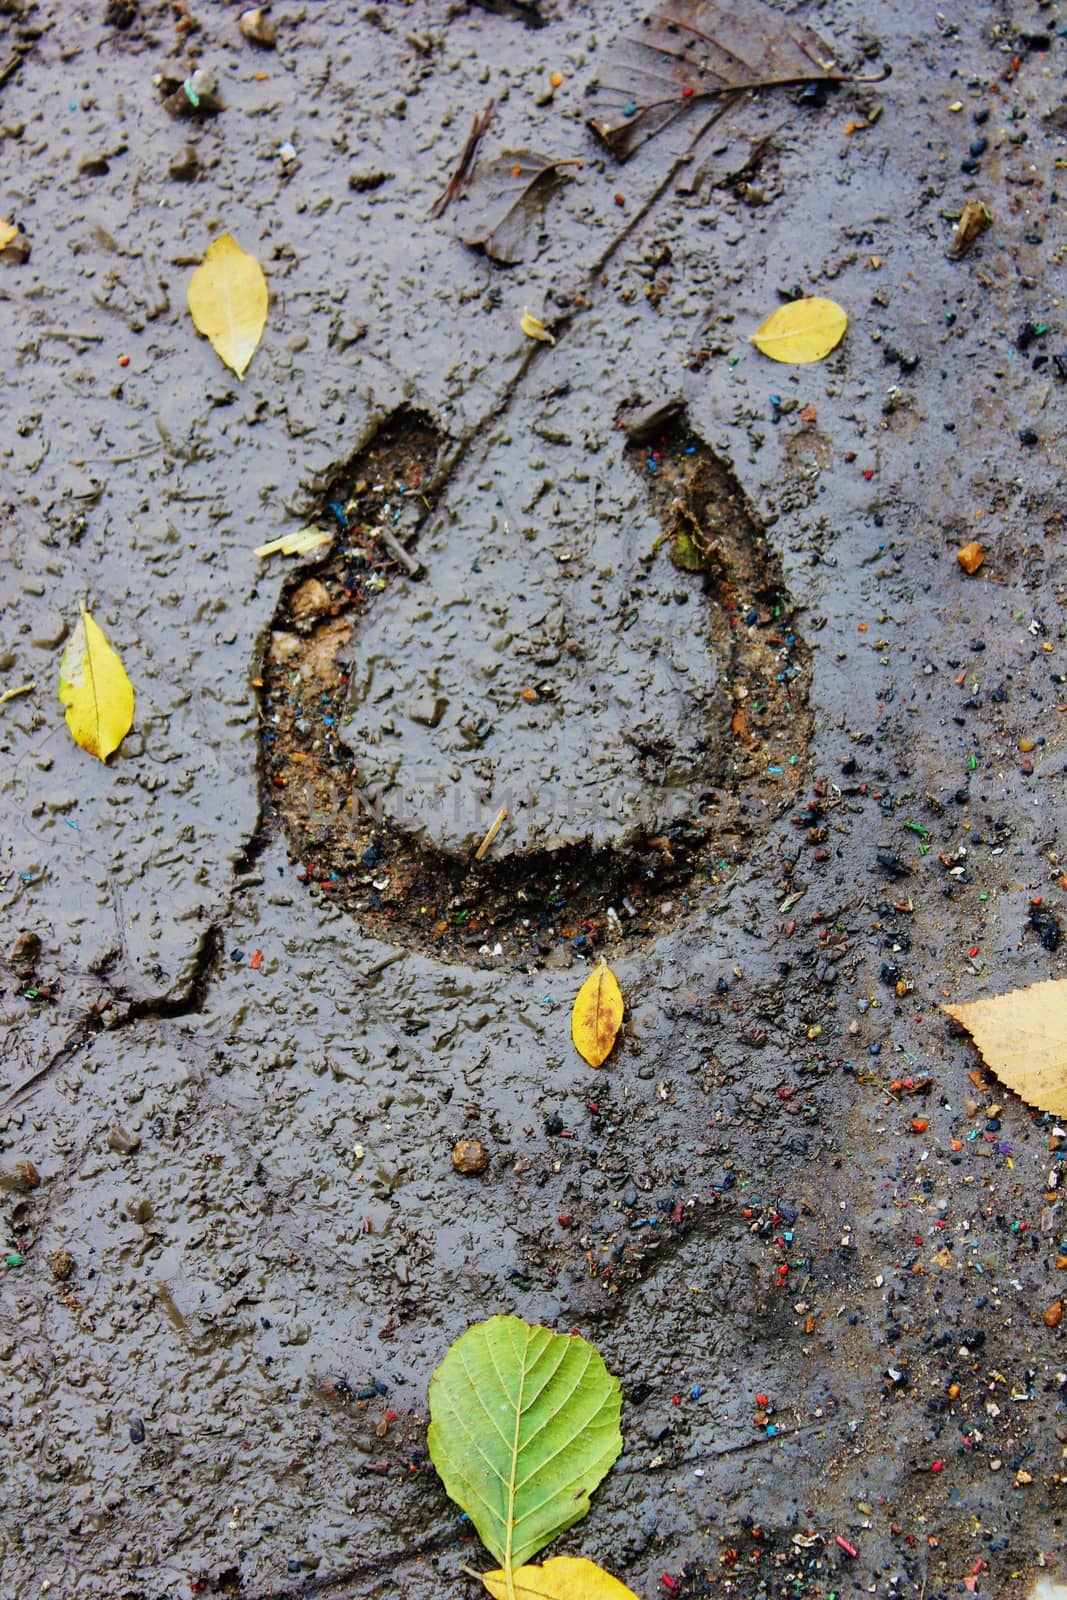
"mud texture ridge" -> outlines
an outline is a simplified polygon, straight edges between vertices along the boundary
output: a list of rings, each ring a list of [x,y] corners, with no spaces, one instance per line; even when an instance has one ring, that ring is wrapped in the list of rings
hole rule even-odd
[[[0,539],[0,1526],[0,1597],[281,1600],[474,1597],[485,1556],[425,1458],[427,1384],[452,1339],[499,1310],[589,1336],[624,1385],[623,1454],[559,1550],[596,1558],[644,1600],[1029,1600],[1037,1578],[1067,1584],[1066,1135],[1001,1087],[939,1007],[1067,973],[1064,501],[1064,20],[1054,4],[782,4],[780,12],[826,35],[850,82],[693,105],[619,165],[587,127],[615,34],[639,18],[630,0],[275,4],[276,46],[250,41],[223,0],[0,0],[0,215],[24,231],[0,252]],[[474,201],[433,214],[473,123],[494,102],[478,159],[526,150],[571,163],[543,190],[513,267],[463,244]],[[106,768],[71,743],[54,689],[65,637],[86,597],[136,687],[135,727]],[[193,270],[223,231],[262,262],[271,298],[264,336],[240,382],[193,329],[185,295]],[[772,364],[748,339],[774,307],[805,292],[831,296],[850,317],[841,345],[812,367]],[[573,995],[603,955],[628,1007],[616,1051],[594,1073],[570,1043]],[[961,258],[950,243],[968,201],[993,219]],[[308,525],[327,539],[298,557],[255,552]],[[452,1168],[456,1141],[479,1139],[489,1160],[476,1176]],[[198,67],[216,79],[218,111],[176,88]],[[956,552],[975,540],[985,560],[968,576]],[[556,342],[522,331],[525,308]]]

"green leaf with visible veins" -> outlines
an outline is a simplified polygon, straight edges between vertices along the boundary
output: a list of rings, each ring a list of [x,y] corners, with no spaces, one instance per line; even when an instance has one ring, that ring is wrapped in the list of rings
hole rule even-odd
[[[430,1382],[428,1451],[450,1497],[467,1513],[487,1548],[509,1574],[588,1512],[591,1494],[621,1452],[621,1387],[596,1350],[581,1337],[560,1335],[510,1316],[496,1316],[467,1330],[451,1347]]]

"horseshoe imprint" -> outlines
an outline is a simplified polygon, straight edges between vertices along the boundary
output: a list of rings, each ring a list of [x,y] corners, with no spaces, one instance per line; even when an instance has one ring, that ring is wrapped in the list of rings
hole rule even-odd
[[[285,582],[263,666],[262,731],[265,825],[282,827],[312,891],[352,912],[367,931],[462,961],[501,957],[536,966],[570,940],[584,953],[601,940],[650,936],[723,880],[799,787],[810,733],[807,647],[797,631],[775,553],[731,469],[679,419],[666,421],[649,444],[627,444],[619,431],[593,456],[574,449],[546,424],[517,438],[503,425],[471,450],[456,449],[420,412],[397,412],[327,485],[318,521],[338,527],[328,554]],[[475,848],[503,806],[508,816],[484,861],[474,862]]]

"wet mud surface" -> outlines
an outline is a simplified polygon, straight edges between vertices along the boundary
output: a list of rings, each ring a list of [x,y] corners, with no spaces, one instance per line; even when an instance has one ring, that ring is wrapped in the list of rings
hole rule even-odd
[[[628,7],[560,4],[535,31],[507,8],[279,6],[276,51],[242,40],[233,6],[8,4],[0,14],[1,212],[26,228],[28,260],[0,260],[0,342],[9,379],[0,460],[5,562],[0,688],[37,687],[0,705],[4,825],[0,851],[1,1592],[139,1597],[472,1594],[482,1554],[425,1460],[426,1384],[452,1338],[499,1309],[588,1334],[625,1385],[624,1454],[564,1546],[602,1561],[642,1596],[1023,1596],[1064,1569],[1065,1331],[1045,1317],[1067,1288],[1062,1132],[998,1086],[938,1006],[1062,974],[1065,651],[1063,549],[1062,38],[1053,8],[838,6],[803,14],[854,63],[892,62],[887,83],[737,103],[703,132],[695,113],[616,167],[586,130],[587,87]],[[529,146],[585,163],[550,199],[524,263],[501,270],[427,215],[488,97],[498,102],[483,154]],[[53,688],[65,632],[86,592],[137,687],[136,727],[106,770],[70,744]],[[184,289],[208,242],[227,228],[265,264],[270,320],[242,385],[189,326]],[[746,335],[797,288],[833,295],[852,317],[844,343],[816,368],[773,367]],[[611,960],[629,1007],[617,1052],[594,1074],[569,1043],[572,995],[599,954]],[[182,77],[195,62],[216,72],[226,110],[203,121],[170,118],[152,76]],[[989,203],[995,224],[962,261],[945,254],[967,199]],[[254,549],[311,521],[334,542],[296,561]],[[686,411],[628,450],[633,416],[678,398]],[[456,1139],[478,1137],[491,1158],[479,1177],[452,1171]],[[510,815],[481,864],[470,858],[505,799]],[[527,305],[558,340],[535,346],[519,329]],[[987,557],[968,578],[955,551],[976,537]]]

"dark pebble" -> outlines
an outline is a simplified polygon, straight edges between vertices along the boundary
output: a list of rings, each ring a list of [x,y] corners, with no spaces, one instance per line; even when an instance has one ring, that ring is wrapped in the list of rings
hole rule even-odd
[[[1019,440],[1021,444],[1027,447],[1035,447],[1039,442],[1039,437],[1036,431],[1031,428],[1027,427],[1019,430]]]
[[[547,1136],[557,1136],[563,1132],[564,1128],[564,1122],[562,1117],[557,1113],[552,1113],[544,1120],[544,1130]]]
[[[968,157],[961,162],[961,171],[970,175],[977,175],[980,171],[980,165],[978,161]]]
[[[990,112],[989,108],[981,108],[974,113],[974,119],[975,123],[981,125],[985,123],[989,120]]]
[[[136,1417],[130,1425],[129,1430],[129,1435],[131,1442],[138,1444],[145,1443],[146,1431],[142,1418]]]
[[[985,153],[988,148],[988,141],[986,137],[980,136],[972,141],[969,148],[969,152],[972,157],[979,157]]]

